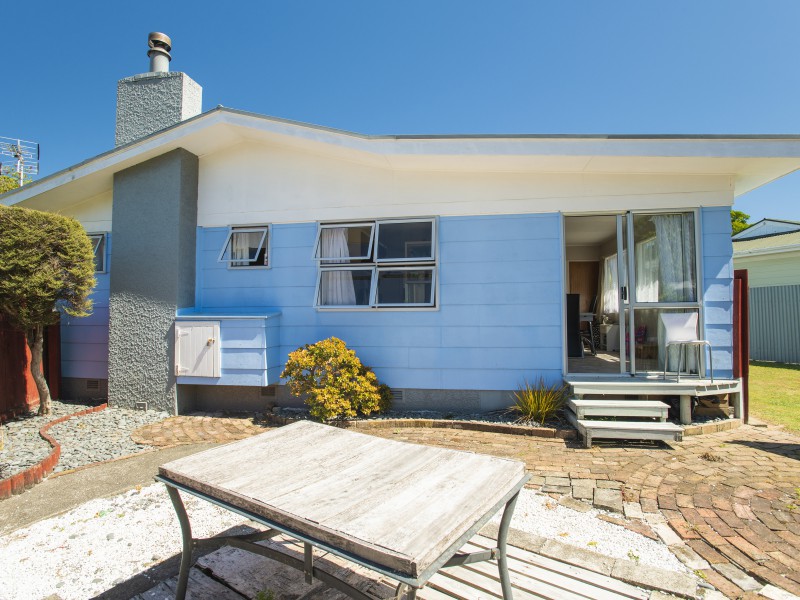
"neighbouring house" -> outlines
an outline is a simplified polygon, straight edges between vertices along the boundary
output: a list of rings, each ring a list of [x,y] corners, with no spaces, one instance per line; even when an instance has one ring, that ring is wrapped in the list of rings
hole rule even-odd
[[[330,336],[342,338],[393,390],[397,407],[476,411],[508,407],[511,393],[526,379],[568,380],[577,394],[678,394],[682,398],[739,391],[732,372],[732,247],[729,211],[737,196],[800,168],[800,137],[775,135],[362,135],[219,107],[200,115],[200,88],[186,74],[167,72],[168,38],[151,40],[151,71],[118,82],[117,147],[3,196],[1,202],[75,216],[95,239],[98,277],[93,316],[62,322],[63,391],[74,398],[107,391],[110,403],[123,406],[145,405],[177,413],[193,409],[245,409],[292,402],[278,376],[289,351]],[[681,383],[661,380],[665,357],[661,313],[696,313],[701,337],[712,342],[715,383],[709,387],[704,358],[686,357]]]
[[[733,258],[735,268],[748,270],[749,294],[750,352],[751,359],[789,363],[800,363],[800,222],[772,219],[763,219],[733,237]]]

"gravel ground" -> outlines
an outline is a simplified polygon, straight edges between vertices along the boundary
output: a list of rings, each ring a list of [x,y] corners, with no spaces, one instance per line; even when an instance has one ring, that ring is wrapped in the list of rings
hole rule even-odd
[[[111,498],[93,500],[69,512],[14,532],[0,540],[0,599],[37,600],[54,593],[64,600],[89,598],[113,587],[180,551],[180,530],[163,484],[155,484]],[[522,490],[511,526],[605,554],[677,571],[687,571],[664,545],[596,518],[597,511],[582,513],[548,502],[548,498],[528,490]],[[239,516],[189,496],[184,496],[194,534],[199,537],[212,535],[245,522]]]
[[[130,433],[138,427],[165,419],[168,415],[163,412],[108,408],[99,412],[74,418],[50,428],[50,434],[62,444],[62,454],[54,472],[72,469],[96,462],[140,452],[148,447],[130,442]],[[58,418],[95,406],[100,403],[70,403],[53,400],[51,405],[52,413],[47,416],[39,416],[34,413],[22,415],[2,425],[4,445],[0,453],[0,478],[7,478],[43,460],[51,450],[49,443],[40,437],[38,432],[41,427]]]
[[[0,541],[0,600],[40,600],[54,593],[64,600],[82,600],[90,598],[143,571],[180,551],[181,542],[179,525],[164,486],[158,483],[111,498],[92,500],[64,514],[13,532]],[[193,533],[199,537],[210,536],[243,522],[240,516],[186,495],[184,501],[190,514]]]
[[[638,564],[654,566],[663,569],[687,573],[688,569],[670,552],[666,545],[614,524],[598,519],[599,514],[612,514],[595,509],[585,512],[579,512],[560,505],[549,497],[523,488],[518,500],[511,526],[516,529],[615,558],[630,560]],[[492,520],[499,524],[502,515],[500,513]],[[611,515],[618,519],[620,515]]]

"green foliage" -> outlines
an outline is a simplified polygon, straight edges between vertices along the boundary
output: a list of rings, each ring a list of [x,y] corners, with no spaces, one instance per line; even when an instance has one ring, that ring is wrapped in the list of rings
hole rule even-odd
[[[389,386],[383,383],[378,386],[378,392],[380,396],[378,412],[380,413],[384,413],[388,412],[391,408],[393,399],[391,390]]]
[[[0,175],[0,195],[11,190],[16,189],[19,185],[18,178],[6,175]]]
[[[549,385],[545,382],[544,377],[540,377],[536,383],[532,384],[526,380],[515,394],[515,405],[510,409],[520,415],[518,421],[523,422],[529,422],[533,421],[542,424],[553,417],[565,404],[568,392],[568,386],[562,382]]]
[[[732,236],[750,227],[748,220],[750,219],[750,215],[747,214],[742,211],[735,210],[731,210],[731,216]]]
[[[273,591],[269,589],[265,590],[262,590],[257,593],[254,600],[275,600],[275,595]]]
[[[91,310],[90,292],[95,284],[93,247],[81,224],[69,217],[22,208],[0,206],[0,309],[16,327],[25,330],[58,322],[58,311],[71,316],[87,316]]]
[[[343,341],[334,337],[302,347],[290,354],[281,377],[286,379],[290,390],[295,396],[304,396],[312,416],[321,420],[353,418],[358,414],[367,415],[379,410],[386,401],[387,393],[381,391],[377,378],[372,370],[362,364],[353,350],[347,348]]]
[[[43,352],[44,327],[58,321],[59,313],[75,316],[87,316],[92,306],[89,295],[95,283],[93,247],[83,228],[76,220],[56,214],[0,205],[0,310],[14,326],[26,332],[31,353],[30,372],[39,393],[39,414],[45,415],[50,413],[50,391],[41,369]]]

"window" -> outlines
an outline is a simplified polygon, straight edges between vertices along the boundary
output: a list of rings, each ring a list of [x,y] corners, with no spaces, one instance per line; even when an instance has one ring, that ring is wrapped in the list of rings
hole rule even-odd
[[[269,266],[269,226],[253,226],[251,227],[231,227],[220,254],[218,261],[227,263],[230,268],[245,268],[249,267],[264,268]]]
[[[383,220],[371,222],[328,224],[320,224],[313,257],[320,263],[315,304],[317,307],[340,308],[430,307],[435,305],[436,258],[435,253],[435,219]]]
[[[94,255],[95,272],[100,273],[106,272],[106,233],[101,233],[99,234],[89,234],[89,237],[92,243]]]

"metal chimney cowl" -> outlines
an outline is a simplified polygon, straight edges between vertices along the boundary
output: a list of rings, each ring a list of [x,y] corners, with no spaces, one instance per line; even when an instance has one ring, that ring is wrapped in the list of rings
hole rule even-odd
[[[148,36],[148,56],[150,60],[150,71],[120,80],[117,88],[116,147],[145,137],[163,129],[177,124],[202,112],[202,87],[184,73],[168,71],[171,58],[172,42],[168,35],[158,32],[151,32]]]

